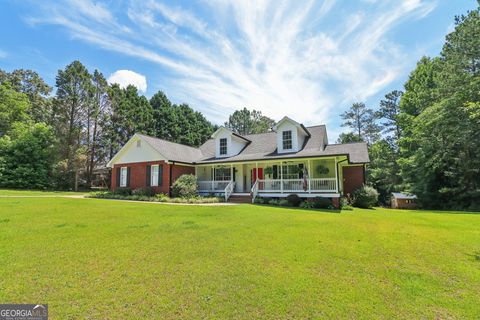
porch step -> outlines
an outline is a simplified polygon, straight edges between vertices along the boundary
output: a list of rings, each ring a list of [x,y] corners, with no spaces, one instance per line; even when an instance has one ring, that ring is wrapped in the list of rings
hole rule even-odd
[[[252,197],[249,195],[231,195],[228,200],[228,202],[235,203],[252,203]]]

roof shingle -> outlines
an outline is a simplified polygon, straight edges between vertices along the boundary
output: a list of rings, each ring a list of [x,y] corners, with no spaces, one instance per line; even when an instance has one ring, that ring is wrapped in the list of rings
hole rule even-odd
[[[302,149],[298,152],[286,153],[277,153],[277,147],[276,132],[271,132],[258,134],[244,135],[243,137],[250,141],[242,151],[237,155],[231,157],[215,158],[215,144],[214,139],[210,139],[198,148],[191,147],[148,136],[142,135],[143,138],[154,148],[169,160],[190,163],[217,163],[261,160],[265,160],[328,156],[343,155],[347,156],[350,163],[369,163],[369,158],[366,143],[330,144],[325,145],[326,137],[326,129],[325,125],[306,127],[311,137],[307,137]]]

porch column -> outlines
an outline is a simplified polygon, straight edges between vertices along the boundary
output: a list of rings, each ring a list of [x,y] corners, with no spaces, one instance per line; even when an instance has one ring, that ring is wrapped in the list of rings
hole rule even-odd
[[[336,185],[335,191],[338,192],[338,176],[337,161],[337,157],[334,158],[335,160],[334,159],[335,163],[335,187]]]
[[[233,164],[231,164],[230,169],[231,176],[230,181],[233,181],[233,173],[234,175],[233,170]]]
[[[311,161],[309,158],[307,161],[308,178],[308,192],[311,193],[311,176],[312,178],[311,173]]]
[[[212,178],[212,191],[215,191],[215,165],[211,166],[213,167]]]
[[[283,184],[283,164],[284,163],[280,162],[280,174],[281,186],[280,190],[282,194],[283,192],[284,187]]]

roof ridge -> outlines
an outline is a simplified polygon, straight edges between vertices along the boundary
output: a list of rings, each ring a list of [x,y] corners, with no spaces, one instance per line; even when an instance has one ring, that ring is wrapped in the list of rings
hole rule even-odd
[[[327,144],[326,146],[344,145],[351,144],[367,144],[366,142],[362,141],[358,142],[354,142],[340,143]]]
[[[195,147],[180,143],[174,142],[164,139],[148,135],[140,133],[135,133],[138,135],[139,135],[150,138],[163,141],[164,142],[165,142],[178,145],[184,147],[195,149],[200,151],[200,149],[199,147]]]
[[[311,128],[320,127],[324,126],[322,127],[326,127],[326,124],[318,124],[320,125],[306,126],[306,128]]]

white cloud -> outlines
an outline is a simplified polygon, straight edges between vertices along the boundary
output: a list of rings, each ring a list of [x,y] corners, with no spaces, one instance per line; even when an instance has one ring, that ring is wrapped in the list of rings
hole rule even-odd
[[[129,84],[135,86],[139,91],[146,92],[147,88],[147,84],[145,76],[130,70],[118,70],[112,74],[108,78],[108,82],[112,84],[115,83],[119,84],[121,88],[126,88]]]
[[[353,101],[366,99],[377,94],[403,74],[414,58],[389,39],[389,33],[399,24],[428,15],[436,7],[436,0],[404,0],[399,6],[398,1],[376,1],[368,0],[369,4],[357,10],[333,10],[339,6],[335,0],[317,1],[313,0],[277,2],[273,0],[251,1],[220,1],[201,2],[201,7],[210,15],[204,16],[190,8],[159,3],[152,0],[132,0],[117,13],[100,3],[89,0],[68,0],[64,4],[44,6],[43,14],[28,20],[34,23],[48,23],[63,26],[74,37],[109,50],[150,61],[168,70],[168,78],[162,79],[163,86],[174,100],[188,102],[199,108],[212,120],[221,123],[231,111],[243,107],[253,107],[278,120],[285,114],[306,124],[328,123],[332,116],[336,116]],[[126,76],[123,80],[127,83],[139,77]],[[335,17],[334,23],[326,23],[333,13]],[[119,22],[125,12],[129,21]]]

